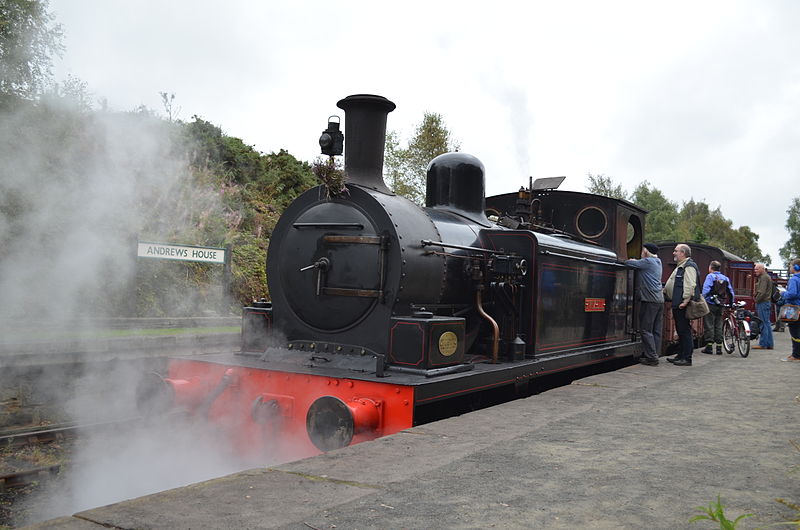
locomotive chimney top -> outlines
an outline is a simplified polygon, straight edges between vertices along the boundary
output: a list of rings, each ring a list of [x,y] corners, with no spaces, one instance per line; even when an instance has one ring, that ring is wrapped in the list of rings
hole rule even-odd
[[[382,178],[385,143],[387,114],[397,108],[395,104],[382,96],[363,94],[349,96],[339,101],[336,105],[345,111],[345,173],[349,182],[385,193],[391,193]]]

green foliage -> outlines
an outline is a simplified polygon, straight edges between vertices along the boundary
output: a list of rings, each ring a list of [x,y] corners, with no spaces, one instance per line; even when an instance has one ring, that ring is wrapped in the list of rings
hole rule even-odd
[[[274,153],[265,156],[265,164],[263,178],[257,184],[265,186],[266,190],[274,199],[274,205],[278,210],[282,211],[302,193],[318,184],[309,164],[298,160],[282,148],[278,153]]]
[[[587,188],[590,193],[614,198],[628,200],[628,195],[620,184],[615,184],[611,178],[602,174],[592,175],[591,173],[587,173],[587,177],[589,181]]]
[[[796,258],[800,257],[800,197],[795,197],[787,211],[787,216],[786,227],[788,234],[788,239],[785,244],[779,251],[779,255],[784,261],[784,266],[788,266],[789,262]]]
[[[347,192],[346,183],[346,176],[340,164],[332,156],[327,159],[317,159],[312,166],[312,170],[314,174],[324,187],[328,198],[335,197]]]
[[[269,297],[266,281],[266,257],[268,243],[265,239],[259,238],[252,234],[239,234],[233,242],[233,263],[237,266],[233,267],[233,282],[232,289],[234,298],[243,304],[251,301]]]
[[[268,238],[281,211],[300,194],[317,184],[310,166],[283,150],[263,155],[240,139],[227,135],[217,126],[196,116],[188,123],[179,120],[174,94],[160,92],[166,120],[144,107],[125,113],[93,109],[86,83],[71,77],[59,85],[50,81],[51,58],[63,52],[61,26],[53,23],[46,0],[0,0],[0,166],[0,283],[9,308],[22,315],[65,301],[76,305],[60,310],[83,314],[159,316],[193,314],[201,307],[219,308],[222,267],[200,263],[131,260],[130,249],[136,240],[191,245],[221,247],[233,244],[232,277],[236,306],[266,295],[265,259]],[[36,288],[17,289],[12,300],[6,287],[27,284]]]
[[[204,186],[213,192],[220,202],[215,209],[193,208],[200,233],[191,234],[195,241],[212,236],[218,247],[221,242],[233,244],[232,269],[233,296],[240,305],[267,295],[265,260],[269,237],[281,212],[302,193],[317,184],[310,165],[298,160],[285,150],[268,154],[260,153],[240,139],[227,136],[218,127],[194,115],[192,122],[178,125],[177,143],[184,149],[194,176],[193,181],[186,183],[196,191]]]
[[[647,239],[652,241],[669,240],[674,239],[678,214],[678,208],[677,204],[667,199],[660,190],[650,186],[649,182],[645,181],[637,186],[631,197],[631,201],[640,207],[648,211],[646,226]]]
[[[405,148],[401,148],[397,133],[392,131],[387,134],[384,161],[386,182],[395,193],[404,196],[420,205],[424,204],[427,178],[427,167],[431,160],[441,154],[458,150],[459,144],[453,141],[441,115],[433,113],[426,112],[421,123],[416,127],[414,135]]]
[[[180,262],[164,260],[138,260],[137,274],[134,280],[137,292],[136,301],[136,316],[162,317],[183,316],[196,316],[205,311],[218,312],[221,308],[221,267],[205,263]],[[113,314],[121,308],[115,307],[111,313]]]
[[[185,179],[172,189],[165,201],[172,205],[183,205],[175,211],[168,229],[163,222],[152,226],[152,237],[177,243],[214,246],[232,245],[232,294],[237,306],[268,295],[266,281],[265,259],[269,236],[281,212],[299,195],[316,184],[310,165],[300,161],[284,150],[264,155],[239,139],[225,135],[220,128],[194,115],[190,123],[173,122],[174,153],[185,157],[189,164],[191,178]],[[153,266],[148,274],[138,279],[140,307],[139,312],[147,311],[168,314],[183,311],[184,307],[171,304],[164,305],[158,289],[148,290],[147,285],[160,285],[176,299],[182,298],[171,290],[173,285],[191,287],[192,292],[199,293],[195,300],[197,306],[207,306],[214,290],[208,291],[208,285],[220,285],[219,266],[206,271],[192,266],[175,269],[175,265],[167,263]]]
[[[732,221],[724,217],[719,207],[713,210],[704,202],[695,201],[692,199],[685,203],[679,214],[674,241],[690,241],[720,247],[744,259],[770,264],[770,256],[761,254],[758,244],[759,236],[746,226],[734,228]]]
[[[61,40],[63,36],[61,24],[53,24],[53,16],[48,13],[49,2],[45,0],[0,0],[0,107],[6,106],[18,99],[31,100],[37,98],[50,79],[51,73],[52,55],[60,56],[63,50]]]
[[[210,264],[130,259],[136,240],[213,247],[233,246],[232,281],[235,308],[266,295],[265,260],[269,237],[282,210],[301,193],[317,184],[309,166],[285,151],[263,155],[239,139],[226,136],[217,126],[196,117],[191,123],[162,119],[146,109],[125,113],[94,110],[58,89],[35,101],[17,100],[13,109],[0,109],[0,143],[3,155],[0,170],[0,280],[9,307],[22,316],[63,301],[76,304],[63,312],[93,315],[183,316],[222,308],[222,266]],[[29,285],[36,278],[35,288],[22,289],[11,299],[5,284]],[[20,278],[12,281],[9,271]],[[79,83],[78,94],[86,88]]]
[[[770,255],[763,255],[758,245],[759,236],[747,226],[733,228],[733,222],[722,214],[720,207],[712,210],[707,203],[690,199],[680,207],[665,197],[661,191],[652,186],[646,181],[641,182],[630,195],[609,177],[601,174],[595,175],[589,174],[588,192],[628,200],[649,212],[646,223],[645,238],[651,241],[681,241],[698,243],[719,247],[745,259],[769,264],[771,260]]]
[[[741,515],[732,521],[727,518],[724,513],[724,506],[721,502],[719,495],[716,502],[712,501],[707,507],[700,506],[695,509],[703,513],[703,515],[697,515],[688,520],[691,522],[696,522],[702,520],[706,520],[718,522],[721,530],[735,530],[740,521],[745,518],[753,516],[755,514],[745,514]]]
[[[51,84],[48,88],[42,95],[42,99],[48,100],[53,104],[67,105],[82,113],[88,113],[92,108],[92,94],[89,92],[87,83],[69,74],[67,79],[60,83],[56,82]]]

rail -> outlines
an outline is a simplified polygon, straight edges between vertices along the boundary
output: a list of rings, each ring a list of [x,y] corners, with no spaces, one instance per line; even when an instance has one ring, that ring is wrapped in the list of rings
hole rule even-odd
[[[11,488],[27,486],[38,481],[44,476],[55,476],[60,472],[61,464],[55,464],[49,466],[39,467],[0,475],[0,491]]]
[[[133,418],[118,419],[102,422],[86,423],[80,424],[76,422],[69,422],[38,427],[32,427],[0,431],[0,445],[7,446],[12,446],[23,445],[29,443],[42,443],[56,440],[65,435],[69,434],[73,434],[79,431],[94,430],[101,428],[111,427],[143,421],[141,417],[131,417]]]

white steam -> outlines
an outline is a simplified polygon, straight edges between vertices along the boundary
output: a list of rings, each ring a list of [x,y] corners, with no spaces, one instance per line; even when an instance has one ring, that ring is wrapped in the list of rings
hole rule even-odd
[[[179,139],[176,126],[145,113],[88,112],[56,101],[0,112],[0,305],[0,343],[38,339],[57,323],[74,330],[85,317],[106,316],[109,308],[119,307],[120,297],[130,292],[136,269],[136,239],[145,233],[149,240],[169,241],[174,235],[192,231],[193,209],[221,212],[220,194],[210,186],[195,186],[186,161],[185,141]],[[135,429],[115,429],[80,439],[71,470],[65,471],[56,486],[30,502],[31,520],[40,520],[197,481],[244,468],[244,463],[235,461],[202,425],[170,421]],[[55,403],[65,403],[67,419],[81,423],[135,416],[134,387],[142,373],[140,365],[121,363],[97,363],[82,374],[48,373],[47,378],[35,382]],[[0,351],[0,371],[5,355]]]
[[[0,245],[0,291],[3,295],[0,319],[74,317],[78,315],[104,316],[111,297],[124,293],[135,267],[135,241],[142,231],[168,234],[174,230],[173,224],[185,220],[185,212],[176,207],[175,193],[190,180],[186,163],[173,141],[173,130],[168,123],[143,113],[86,112],[54,101],[47,104],[4,113],[0,122]]]

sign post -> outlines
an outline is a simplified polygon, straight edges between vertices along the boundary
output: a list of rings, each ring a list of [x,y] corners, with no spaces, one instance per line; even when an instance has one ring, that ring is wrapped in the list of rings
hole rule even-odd
[[[227,312],[230,296],[230,287],[232,278],[231,269],[231,262],[232,254],[230,244],[223,248],[168,244],[138,241],[137,256],[141,258],[162,259],[180,261],[200,262],[223,265],[222,312]]]
[[[226,249],[224,248],[161,244],[157,243],[138,242],[138,257],[145,258],[164,259],[224,264],[226,261]]]

